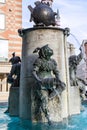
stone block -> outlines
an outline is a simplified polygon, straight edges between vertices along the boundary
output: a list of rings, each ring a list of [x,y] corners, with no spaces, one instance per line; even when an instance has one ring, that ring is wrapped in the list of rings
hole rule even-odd
[[[19,114],[19,87],[12,87],[10,88],[9,99],[9,115],[12,116],[18,116]]]
[[[31,91],[31,106],[32,110],[31,108],[31,114],[33,122],[47,122],[47,119],[44,112],[43,111],[41,107],[42,104],[40,100],[39,99],[38,95],[36,93],[37,90],[33,89]],[[48,98],[48,105],[47,106],[49,107],[47,107],[49,115],[49,119],[53,122],[58,122],[62,121],[62,105],[60,101],[59,103],[59,99],[56,95],[54,98],[49,100]],[[48,92],[46,91],[44,91],[44,94],[47,98],[48,96]]]
[[[69,101],[69,115],[80,114],[81,104],[80,96],[79,87],[75,86],[71,86],[70,88]]]

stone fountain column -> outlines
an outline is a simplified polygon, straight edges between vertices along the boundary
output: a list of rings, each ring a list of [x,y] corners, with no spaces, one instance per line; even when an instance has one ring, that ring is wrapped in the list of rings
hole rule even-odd
[[[53,49],[54,54],[53,57],[56,61],[58,65],[58,69],[60,73],[61,80],[66,83],[66,90],[63,91],[61,101],[61,107],[59,106],[58,101],[56,98],[49,102],[49,104],[51,120],[55,122],[61,121],[64,118],[68,117],[69,113],[68,97],[69,89],[69,79],[67,55],[67,46],[66,39],[67,37],[66,30],[61,28],[51,27],[40,27],[36,28],[31,28],[22,30],[20,34],[22,37],[23,44],[22,45],[22,60],[21,71],[20,90],[20,98],[19,103],[20,101],[19,108],[19,117],[24,119],[28,119],[33,121],[37,121],[34,118],[34,106],[32,93],[32,89],[35,84],[35,82],[32,75],[33,64],[37,56],[38,55],[33,54],[33,50],[38,47],[41,47],[47,44],[49,44],[49,47]],[[42,122],[44,122],[46,121],[45,117],[42,117]]]

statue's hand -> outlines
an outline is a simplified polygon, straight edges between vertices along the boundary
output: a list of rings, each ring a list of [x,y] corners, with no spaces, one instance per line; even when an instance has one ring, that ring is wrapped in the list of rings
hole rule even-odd
[[[42,85],[42,81],[43,80],[39,79],[36,81],[41,85]]]
[[[42,85],[42,81],[38,76],[36,72],[37,71],[33,71],[33,73],[32,73],[34,77],[40,85],[41,83]]]
[[[61,89],[64,90],[66,86],[66,84],[59,79],[56,79],[56,85],[57,89],[59,87],[63,88]]]
[[[56,89],[56,86],[54,84],[53,89]]]
[[[7,78],[7,82],[11,84],[15,81],[14,80],[12,76],[10,76],[10,73]]]

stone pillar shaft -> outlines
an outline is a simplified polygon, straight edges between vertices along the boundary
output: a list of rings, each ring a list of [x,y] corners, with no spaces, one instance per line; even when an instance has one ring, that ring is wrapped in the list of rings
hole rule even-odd
[[[53,57],[56,61],[58,65],[58,69],[60,73],[61,80],[66,83],[66,89],[63,93],[62,98],[62,108],[61,112],[62,114],[62,118],[66,118],[68,115],[67,93],[68,81],[67,82],[68,73],[66,73],[67,63],[68,63],[66,55],[65,56],[66,50],[66,45],[67,47],[66,40],[66,36],[64,34],[64,29],[49,27],[41,27],[39,28],[32,28],[24,30],[23,29],[23,34],[22,38],[23,42],[22,51],[22,61],[21,72],[20,89],[20,111],[19,115],[21,118],[28,119],[32,120],[32,116],[31,99],[31,89],[34,82],[32,78],[32,65],[34,61],[32,61],[36,58],[32,58],[34,49],[38,47],[41,47],[47,44],[48,44],[50,48],[52,48],[54,53]],[[56,120],[54,119],[53,119],[54,121]],[[55,115],[54,116],[55,118]]]

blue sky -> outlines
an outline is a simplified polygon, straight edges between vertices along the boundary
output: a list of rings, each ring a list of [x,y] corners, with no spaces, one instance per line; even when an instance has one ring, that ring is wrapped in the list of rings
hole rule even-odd
[[[54,0],[52,7],[55,12],[58,8],[59,9],[60,17],[60,22],[61,28],[69,27],[70,28],[70,32],[76,37],[73,37],[70,35],[67,40],[75,45],[76,49],[77,47],[77,50],[84,39],[87,39],[87,0]],[[27,7],[28,5],[32,5],[33,8],[34,6],[34,2],[37,0],[23,0],[22,6],[23,8],[23,18],[22,16],[23,24],[23,28],[28,28],[34,26],[32,25],[34,24],[29,22],[30,17],[30,13]]]

